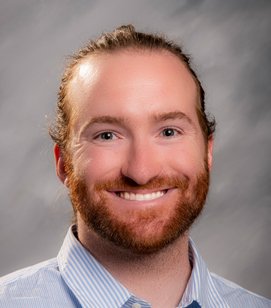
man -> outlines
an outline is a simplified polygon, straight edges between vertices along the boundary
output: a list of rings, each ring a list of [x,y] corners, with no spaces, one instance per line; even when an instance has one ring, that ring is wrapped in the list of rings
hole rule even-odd
[[[59,93],[56,124],[49,132],[55,143],[56,174],[68,188],[75,215],[76,223],[70,228],[57,258],[14,273],[2,278],[0,307],[9,307],[266,307],[271,306],[271,302],[215,275],[210,273],[189,236],[189,229],[202,210],[208,192],[209,174],[212,164],[212,153],[215,122],[206,117],[203,88],[189,63],[189,59],[176,44],[158,36],[136,32],[133,26],[123,26],[109,33],[104,34],[74,55],[63,76]]]

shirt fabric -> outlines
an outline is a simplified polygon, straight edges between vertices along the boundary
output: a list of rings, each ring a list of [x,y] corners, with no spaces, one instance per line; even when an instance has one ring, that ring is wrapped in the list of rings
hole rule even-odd
[[[150,304],[132,294],[122,285],[82,246],[75,236],[76,232],[76,226],[72,226],[69,230],[66,236],[57,258],[52,259],[24,269],[15,272],[5,276],[0,279],[0,307],[29,307],[27,308],[36,307],[63,307],[124,308],[144,308],[151,307]],[[193,265],[192,273],[181,301],[178,307],[185,307],[189,305],[193,302],[197,302],[201,307],[212,308],[235,307],[271,307],[271,301],[248,291],[208,271],[207,267],[197,250],[191,238],[189,244],[189,255],[190,261]]]

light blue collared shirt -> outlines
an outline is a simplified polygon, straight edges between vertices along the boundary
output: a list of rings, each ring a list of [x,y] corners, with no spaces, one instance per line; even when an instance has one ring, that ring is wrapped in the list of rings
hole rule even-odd
[[[132,294],[122,285],[84,248],[76,238],[76,226],[72,226],[69,230],[57,258],[52,259],[24,269],[15,272],[1,278],[0,281],[0,307],[29,307],[27,308],[36,307],[43,308],[56,307],[82,307],[105,308],[151,307],[151,305],[142,299],[138,298]],[[190,240],[189,247],[190,260],[193,265],[192,273],[181,301],[178,307],[186,307],[195,300],[202,307],[210,308],[237,307],[271,307],[271,301],[248,291],[235,284],[209,272],[202,258],[197,251],[192,240]]]

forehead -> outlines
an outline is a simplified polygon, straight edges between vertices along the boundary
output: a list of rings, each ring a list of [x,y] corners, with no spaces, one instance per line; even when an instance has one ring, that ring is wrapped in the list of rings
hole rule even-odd
[[[127,110],[134,111],[142,107],[143,100],[147,111],[150,106],[159,107],[164,106],[165,111],[169,108],[174,108],[174,104],[184,107],[192,107],[195,111],[195,105],[198,98],[196,83],[185,65],[178,57],[167,51],[133,50],[125,50],[106,54],[92,55],[82,61],[75,69],[68,91],[69,99],[72,109],[76,114],[80,113],[85,109],[91,107],[92,113],[98,116],[100,111],[104,112],[104,108],[109,108],[111,113],[119,109],[121,101]]]

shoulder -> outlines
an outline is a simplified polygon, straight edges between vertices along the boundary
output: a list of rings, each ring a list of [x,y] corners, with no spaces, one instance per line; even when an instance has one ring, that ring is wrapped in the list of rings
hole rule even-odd
[[[271,300],[268,299],[249,291],[234,283],[213,273],[210,273],[212,278],[213,283],[216,289],[224,300],[225,300],[230,307],[267,307],[271,307]]]
[[[0,278],[0,307],[28,307],[35,306],[44,307],[49,306],[55,295],[61,298],[67,298],[68,290],[62,279],[58,268],[57,259],[54,258],[20,270],[14,272]]]
[[[27,267],[13,272],[0,278],[0,282],[1,290],[2,292],[2,289],[11,285],[22,282],[29,282],[42,273],[49,271],[49,272],[53,271],[57,269],[57,261],[56,258],[41,262],[32,266]]]

